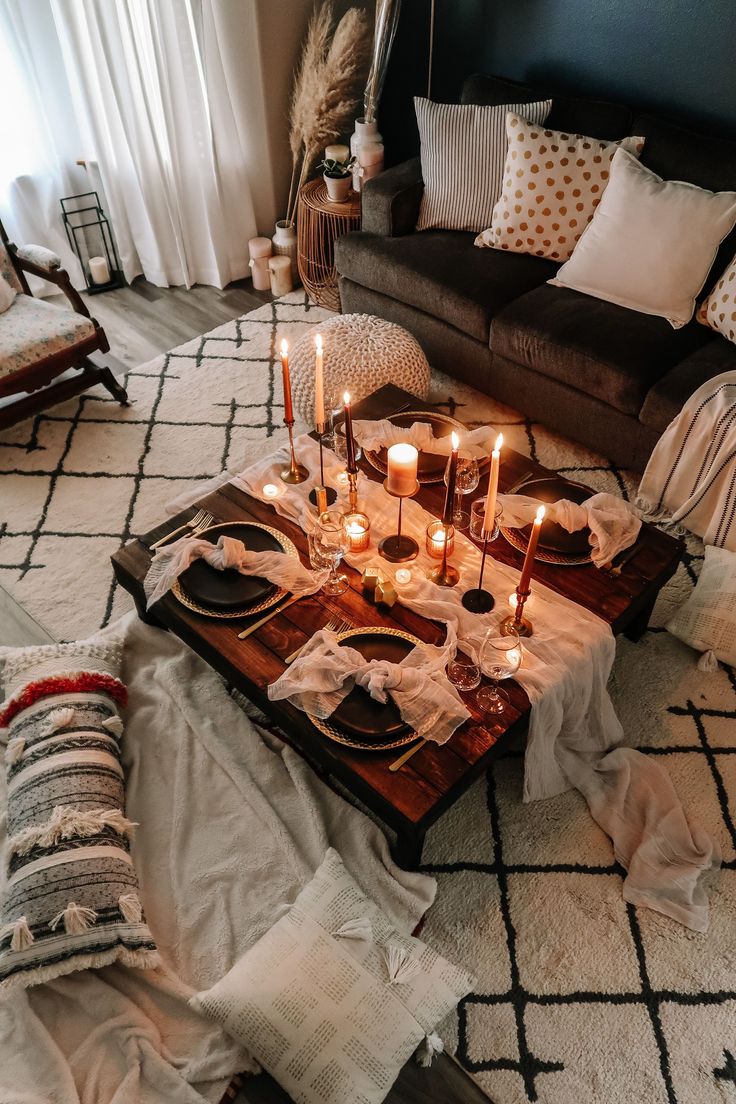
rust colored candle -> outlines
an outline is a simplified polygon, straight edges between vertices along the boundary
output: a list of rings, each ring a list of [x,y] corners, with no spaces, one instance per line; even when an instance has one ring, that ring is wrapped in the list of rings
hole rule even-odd
[[[288,344],[285,338],[281,342],[281,355],[283,382],[284,402],[284,420],[287,425],[294,423],[294,419],[293,410],[288,359]]]
[[[453,431],[451,435],[452,445],[452,450],[449,463],[449,469],[446,496],[444,510],[442,519],[445,525],[450,525],[452,521],[455,492],[458,460],[459,440],[457,433]]]
[[[345,434],[346,442],[346,449],[347,459],[346,468],[348,472],[355,473],[357,470],[355,455],[355,445],[353,435],[352,420],[350,404],[350,394],[346,391],[344,395]]]
[[[528,592],[533,566],[534,559],[540,533],[541,527],[545,514],[545,506],[540,506],[538,510],[533,524],[520,579],[516,593],[524,594]]]

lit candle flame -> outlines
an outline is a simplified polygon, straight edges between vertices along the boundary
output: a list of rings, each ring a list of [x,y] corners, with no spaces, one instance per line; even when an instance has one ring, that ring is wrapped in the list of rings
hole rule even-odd
[[[281,347],[281,353],[282,357],[288,355],[288,343],[286,339],[282,339],[280,349]]]
[[[459,446],[459,436],[454,430],[451,434],[452,447],[453,451],[458,450]]]
[[[346,391],[343,396],[344,403],[346,406],[350,404],[350,392]]]
[[[540,524],[545,515],[545,506],[543,505],[538,508],[536,515],[536,521]]]
[[[494,452],[499,452],[503,444],[503,434],[499,433],[496,440],[494,448]]]
[[[323,353],[323,342],[321,334],[317,334],[315,338],[316,349],[318,353]]]

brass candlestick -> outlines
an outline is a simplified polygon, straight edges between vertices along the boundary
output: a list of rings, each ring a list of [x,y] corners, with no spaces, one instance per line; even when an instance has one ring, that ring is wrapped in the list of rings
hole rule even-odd
[[[512,631],[520,637],[529,637],[533,635],[533,626],[530,620],[524,618],[523,613],[525,604],[530,595],[531,591],[529,590],[522,592],[517,587],[516,594],[516,607],[514,613],[509,615],[503,619],[500,625],[500,631],[501,635],[511,635]]]
[[[296,461],[293,438],[293,429],[294,421],[286,422],[288,430],[290,453],[290,467],[281,471],[280,476],[282,481],[290,485],[299,484],[307,480],[309,476],[307,469]]]
[[[441,563],[427,573],[427,578],[437,585],[444,587],[454,587],[459,582],[460,574],[458,570],[452,565],[448,563],[448,529],[452,527],[443,521],[445,532],[445,539],[443,547],[443,554]]]
[[[354,513],[358,512],[357,480],[358,476],[357,470],[353,471],[348,470],[347,473],[349,489],[348,491],[350,511],[348,512]]]
[[[399,503],[397,533],[384,537],[379,543],[379,552],[382,557],[393,563],[402,563],[417,557],[419,550],[418,544],[413,538],[402,533],[402,505],[404,497],[412,497],[418,492],[420,484],[417,482],[409,494],[399,495],[388,489],[388,478],[384,483],[384,488],[390,496],[397,498]]]

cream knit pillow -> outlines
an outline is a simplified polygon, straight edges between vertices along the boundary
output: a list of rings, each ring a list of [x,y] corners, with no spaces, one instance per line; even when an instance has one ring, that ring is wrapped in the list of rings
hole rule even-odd
[[[701,305],[697,313],[697,320],[716,331],[732,342],[736,343],[736,255],[709,295]]]
[[[668,623],[666,627],[669,632],[701,653],[699,668],[707,670],[715,668],[718,660],[731,666],[736,666],[736,553],[724,548],[706,545],[704,562],[697,585],[689,598]]]
[[[645,143],[642,137],[628,137],[619,142],[603,141],[590,137],[545,129],[512,112],[507,113],[508,150],[501,194],[493,210],[492,225],[476,238],[475,244],[535,255],[561,261],[567,260],[585,228],[591,220],[609,179],[611,161],[617,149],[622,147],[638,157]]]

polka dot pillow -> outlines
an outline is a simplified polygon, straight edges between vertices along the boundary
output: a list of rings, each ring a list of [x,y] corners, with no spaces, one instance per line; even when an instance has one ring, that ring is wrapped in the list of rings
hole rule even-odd
[[[613,155],[620,146],[638,158],[645,144],[642,137],[628,137],[618,142],[609,142],[581,135],[548,130],[509,111],[507,115],[507,133],[509,145],[505,167],[502,193],[494,208],[491,227],[481,233],[475,241],[475,245],[531,254],[562,262],[569,259],[583,231],[591,220],[608,182]]]
[[[709,295],[701,305],[697,314],[698,321],[716,331],[732,342],[736,343],[736,255]]]

